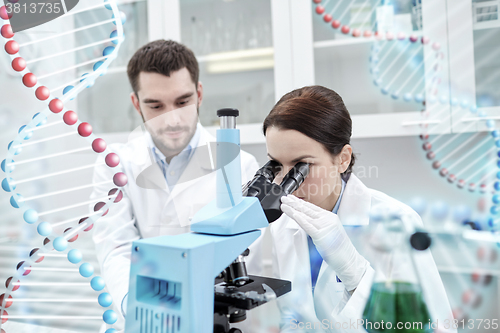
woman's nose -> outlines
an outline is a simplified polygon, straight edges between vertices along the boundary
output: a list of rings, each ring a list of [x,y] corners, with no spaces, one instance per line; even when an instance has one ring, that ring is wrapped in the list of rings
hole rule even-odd
[[[280,169],[277,174],[274,180],[274,183],[280,184],[285,176],[293,167],[294,166],[289,166],[285,167],[281,166]]]

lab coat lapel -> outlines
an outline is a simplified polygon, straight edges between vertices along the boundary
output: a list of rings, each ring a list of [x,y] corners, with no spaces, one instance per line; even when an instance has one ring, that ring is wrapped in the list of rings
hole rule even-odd
[[[371,203],[371,196],[368,188],[352,173],[346,184],[338,212],[338,215],[340,220],[344,226],[352,226],[369,225],[369,219]]]
[[[208,133],[205,129],[201,127],[200,139],[199,139],[198,144],[189,161],[175,185],[171,187],[172,194],[170,199],[178,195],[187,189],[198,185],[201,178],[214,172],[215,165],[212,165],[212,160],[215,164],[215,155],[214,144],[210,144],[216,141],[216,139]],[[211,159],[210,154],[214,154]],[[215,194],[215,187],[213,192]],[[209,152],[210,147],[210,153]]]
[[[196,212],[211,201],[215,196],[216,189],[215,174],[213,171],[210,157],[208,151],[207,144],[216,141],[207,131],[201,128],[200,138],[197,146],[186,167],[183,171],[178,181],[174,186],[170,187],[171,193],[165,201],[162,212],[162,218],[169,221],[176,221],[180,226],[185,227],[190,224],[190,220]]]
[[[155,159],[150,144],[151,139],[148,136],[150,135],[145,128],[144,124],[142,124],[129,135],[128,142],[131,148],[128,152],[132,156],[129,156],[128,160],[132,161],[132,176],[137,186],[146,189],[152,189],[168,191],[166,181],[162,171]]]
[[[297,225],[293,219],[284,214],[279,219],[271,224],[273,236],[273,242],[276,242],[275,250],[278,258],[278,262],[287,263],[286,265],[278,265],[278,273],[280,278],[291,281],[292,285],[292,293],[284,296],[283,301],[291,307],[299,309],[295,319],[305,321],[315,321],[315,315],[311,311],[313,308],[313,301],[312,292],[306,292],[311,290],[311,281],[309,257],[308,253],[307,234]]]
[[[353,226],[368,225],[371,200],[371,196],[368,189],[355,175],[351,175],[346,184],[339,208],[338,213],[339,218],[344,226]],[[343,284],[336,282],[336,272],[323,261],[318,278],[313,299],[315,311],[317,318],[328,318],[327,316],[338,303],[342,297],[344,290]],[[308,247],[306,239],[301,239],[301,234],[306,234],[293,219],[288,218],[285,229],[288,231],[288,235],[293,234],[294,243],[294,249],[289,249],[289,251],[297,251],[298,262],[302,262],[303,267],[310,267],[308,257]],[[288,271],[279,273],[293,274]]]
[[[371,196],[367,187],[352,173],[345,188],[339,208],[338,213],[339,218],[343,225],[355,226],[358,225],[369,225],[369,218],[371,203]],[[287,222],[286,228],[293,229],[300,229],[299,225],[294,220],[290,218]]]
[[[298,258],[299,263],[298,267],[305,267],[301,265],[309,266],[307,238],[306,240],[307,235],[298,225],[293,219],[284,214],[280,218],[271,224],[275,237],[279,238],[276,242],[280,244],[277,248],[280,253],[277,255],[285,257],[289,256]],[[280,267],[280,276],[293,276],[297,269],[292,265],[285,265],[285,268]]]
[[[371,204],[371,196],[368,188],[352,173],[346,184],[338,212],[339,219],[344,226],[360,226],[369,224],[369,216]],[[344,285],[337,280],[336,272],[323,261],[318,278],[314,300],[316,313],[319,319],[329,318],[329,315],[338,304],[346,291]],[[354,229],[346,228],[346,232],[350,233]]]

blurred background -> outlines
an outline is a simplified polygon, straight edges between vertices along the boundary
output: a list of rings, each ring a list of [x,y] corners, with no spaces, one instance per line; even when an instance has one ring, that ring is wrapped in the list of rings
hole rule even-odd
[[[448,222],[459,226],[465,221],[474,221],[478,228],[489,231],[491,191],[470,190],[470,180],[463,190],[455,182],[447,180],[425,155],[429,152],[421,147],[426,142],[431,143],[436,154],[440,151],[449,162],[458,162],[466,153],[473,152],[465,160],[477,164],[463,172],[477,178],[476,184],[491,186],[497,172],[495,142],[485,121],[491,121],[496,129],[500,115],[500,0],[333,0],[329,1],[292,0],[121,0],[116,3],[128,18],[124,28],[125,40],[115,61],[93,87],[82,92],[70,105],[82,120],[91,123],[95,133],[109,142],[126,142],[131,131],[142,123],[130,100],[131,89],[126,73],[126,64],[136,49],[150,41],[162,38],[180,41],[193,50],[200,64],[200,79],[204,87],[204,100],[200,110],[200,122],[213,134],[218,126],[216,110],[223,107],[239,108],[238,126],[241,130],[242,149],[252,153],[262,166],[267,160],[265,142],[261,127],[264,119],[281,95],[298,87],[317,84],[331,88],[341,95],[353,119],[352,147],[357,158],[354,173],[368,186],[414,206],[428,225],[439,225]],[[498,319],[500,311],[500,268],[496,244],[466,240],[443,235],[434,237],[432,250],[453,309],[464,312],[469,318]],[[12,69],[8,55],[0,51],[0,146],[6,156],[8,143],[14,139],[20,127],[28,122],[44,106],[22,85],[20,75]],[[42,241],[32,226],[24,223],[21,213],[9,204],[11,194],[1,191],[0,196],[0,280],[4,281],[13,274],[16,264]],[[71,294],[87,299],[96,293],[84,286],[74,267],[63,258],[55,256],[44,259],[45,270],[35,271],[30,281],[61,281],[59,285],[19,290],[27,298],[47,298]],[[432,43],[439,43],[439,50],[373,38],[356,37],[333,28],[325,16],[330,12],[354,29],[373,31],[382,26],[388,30],[429,37]],[[97,332],[102,322],[95,320],[73,322],[33,319],[28,325],[16,327],[16,322],[8,323],[18,332],[59,332]],[[16,39],[27,42],[74,27],[84,26],[97,18],[81,14],[62,20],[56,20],[17,34]],[[100,315],[98,304],[81,302],[53,306],[49,303],[27,306],[25,314],[43,313]],[[50,161],[18,170],[20,179],[48,173],[66,166],[67,161]],[[280,315],[274,303],[259,308],[262,332],[275,332]],[[84,202],[89,199],[90,189],[83,189],[70,198],[64,197],[41,203],[39,209],[54,209],[68,201]],[[90,231],[80,236],[78,247],[84,252],[86,261],[98,268]],[[403,86],[395,78],[407,81],[413,96],[407,100],[382,91],[386,82],[391,87]],[[24,51],[24,58],[39,57],[52,48],[68,46],[39,42]],[[58,146],[42,145],[37,151],[47,154],[73,148],[77,143],[70,137]],[[33,195],[53,190],[58,186],[49,178],[31,185],[29,190]],[[91,151],[72,154],[71,163],[81,165],[93,164],[96,156]],[[423,105],[416,95],[437,89],[435,106]],[[271,273],[270,235],[266,235],[265,272]],[[473,280],[473,274],[479,269],[489,280],[482,283]],[[91,43],[94,35],[76,36],[76,43]],[[92,169],[85,169],[79,177],[91,181]],[[476,176],[471,173],[492,162],[492,171],[482,170]],[[101,2],[88,0],[80,2],[77,9]],[[63,220],[76,214],[59,212],[58,219]],[[75,178],[58,178],[57,183],[71,183]],[[500,332],[492,328],[472,330],[476,332]],[[428,72],[439,73],[438,79],[428,76]],[[447,149],[458,152],[452,156],[444,153]],[[486,145],[475,151],[475,147],[484,141]],[[382,11],[391,7],[391,16]],[[374,83],[383,76],[384,84]],[[439,57],[439,70],[435,63]]]

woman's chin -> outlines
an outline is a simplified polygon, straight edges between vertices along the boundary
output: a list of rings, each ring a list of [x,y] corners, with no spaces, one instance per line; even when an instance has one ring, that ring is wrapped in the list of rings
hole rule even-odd
[[[303,200],[307,202],[312,203],[308,197],[306,196],[302,196],[304,195],[300,196],[296,194],[292,194],[295,196],[299,199]]]
[[[312,203],[307,197],[298,197],[298,198],[307,202]]]

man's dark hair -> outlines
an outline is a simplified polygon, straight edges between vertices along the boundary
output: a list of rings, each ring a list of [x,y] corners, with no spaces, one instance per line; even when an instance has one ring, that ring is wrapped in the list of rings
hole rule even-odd
[[[139,76],[140,72],[150,72],[162,74],[169,77],[171,72],[179,70],[186,67],[190,74],[192,80],[197,88],[199,77],[199,66],[194,54],[189,48],[181,44],[171,40],[156,40],[145,45],[136,51],[128,63],[127,72],[133,91],[137,94],[139,88]]]

